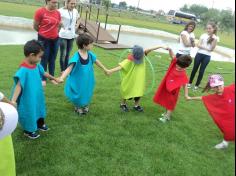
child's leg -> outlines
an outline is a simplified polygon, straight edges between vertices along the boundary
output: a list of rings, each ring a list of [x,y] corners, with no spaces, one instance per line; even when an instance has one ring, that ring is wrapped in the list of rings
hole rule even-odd
[[[141,97],[135,97],[134,99],[136,108],[138,106],[140,106],[140,101]]]
[[[135,104],[135,105],[133,109],[139,112],[143,112],[143,109],[140,105],[140,101],[141,97],[136,97],[134,98]]]
[[[168,120],[170,120],[171,116],[173,111],[169,110],[167,110],[166,115],[165,115]]]
[[[46,126],[44,118],[39,118],[37,122],[37,126],[39,130],[44,131],[48,131],[49,129],[47,125]]]
[[[126,99],[122,99],[120,106],[120,107],[123,112],[128,112],[129,111],[128,107],[126,103]]]
[[[122,105],[126,105],[126,99],[122,99],[121,104]]]
[[[169,110],[166,110],[166,113],[162,114],[162,116],[159,120],[163,122],[164,123],[170,120],[171,119],[171,115],[173,111]]]

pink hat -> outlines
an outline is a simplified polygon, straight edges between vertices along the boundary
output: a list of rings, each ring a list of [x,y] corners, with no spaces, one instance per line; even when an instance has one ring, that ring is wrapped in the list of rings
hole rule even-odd
[[[222,76],[218,74],[213,74],[215,75],[211,75],[208,80],[209,83],[211,88],[224,85],[224,81]]]

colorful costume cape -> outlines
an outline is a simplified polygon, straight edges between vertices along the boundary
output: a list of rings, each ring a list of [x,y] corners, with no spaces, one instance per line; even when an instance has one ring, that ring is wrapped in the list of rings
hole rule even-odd
[[[203,100],[205,106],[216,124],[222,132],[224,135],[224,139],[227,141],[234,141],[235,139],[235,84],[232,85],[224,88],[224,92],[223,95],[219,95],[215,94],[206,96],[203,96],[202,100]]]
[[[17,108],[19,116],[19,121],[24,130],[28,131],[29,132],[33,132],[37,131],[38,127],[37,126],[37,122],[39,118],[45,118],[46,116],[46,110],[44,93],[41,79],[45,73],[43,67],[39,64],[38,64],[34,66],[30,66],[25,63],[22,63],[18,71],[17,71],[15,75],[14,78],[15,85],[13,89],[14,90],[16,85],[19,80],[22,90],[22,91],[20,95],[17,100]]]
[[[67,79],[65,87],[65,94],[68,99],[77,107],[82,107],[86,106],[90,103],[92,98],[95,85],[95,81],[93,64],[96,62],[96,56],[90,51],[89,50],[88,55],[89,63],[86,65],[82,65],[80,60],[80,56],[78,52],[74,54],[74,56],[70,59],[69,64],[69,65],[74,64],[74,65],[73,69]]]
[[[159,104],[169,110],[173,111],[175,108],[177,103],[180,90],[181,86],[183,86],[188,83],[188,78],[185,70],[183,71],[177,71],[176,68],[177,59],[175,58],[174,58],[171,63],[167,72],[158,89],[153,99],[155,103]]]
[[[1,140],[0,141],[0,175],[3,176],[14,176],[16,175],[15,166],[15,160],[13,146],[12,140],[11,136],[8,136]]]
[[[145,87],[146,69],[146,64],[144,59],[142,64],[135,64],[133,60],[133,56],[129,54],[128,59],[126,59],[119,64],[122,68],[121,73],[122,82],[121,80],[121,95],[123,99],[128,99],[137,97],[141,97],[144,95]]]

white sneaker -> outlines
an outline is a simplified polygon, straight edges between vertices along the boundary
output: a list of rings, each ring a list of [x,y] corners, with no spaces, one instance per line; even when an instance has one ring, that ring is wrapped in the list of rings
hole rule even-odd
[[[192,88],[192,84],[187,84],[187,88],[189,89]]]
[[[229,146],[228,142],[224,141],[222,142],[221,143],[216,145],[215,148],[216,149],[218,149],[219,150],[228,148],[228,144]]]
[[[161,114],[161,117],[163,117],[167,114],[165,113]]]
[[[165,116],[161,118],[158,119],[162,122],[165,123],[168,121],[170,121],[170,118],[168,118]]]
[[[198,86],[194,86],[193,90],[196,91],[200,88]]]

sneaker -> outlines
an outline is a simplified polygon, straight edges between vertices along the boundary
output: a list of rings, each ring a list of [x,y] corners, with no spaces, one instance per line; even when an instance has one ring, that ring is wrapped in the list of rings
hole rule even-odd
[[[47,125],[45,124],[42,126],[37,128],[41,131],[45,131],[43,132],[49,131],[49,129]]]
[[[187,84],[187,88],[189,89],[192,88],[192,84]]]
[[[143,112],[144,111],[142,107],[140,106],[134,106],[133,109],[138,112]]]
[[[36,132],[28,132],[24,131],[24,135],[31,139],[36,139],[40,137],[40,135]]]
[[[198,86],[194,86],[193,90],[196,91],[200,88]]]
[[[216,145],[215,148],[216,149],[218,149],[219,150],[228,148],[228,142],[222,141],[224,142],[220,142],[222,143]]]
[[[169,119],[171,118],[169,118],[165,116],[164,116],[158,120],[162,121],[161,122],[165,123],[171,120]]]
[[[162,117],[166,116],[166,113],[162,113],[164,114],[161,114],[161,118]]]
[[[87,106],[83,108],[83,113],[87,114],[88,112],[89,114],[89,107]]]
[[[75,108],[75,112],[79,114],[80,115],[85,115],[85,114],[82,108]]]
[[[120,107],[123,112],[129,112],[129,110],[126,104],[121,104]]]

